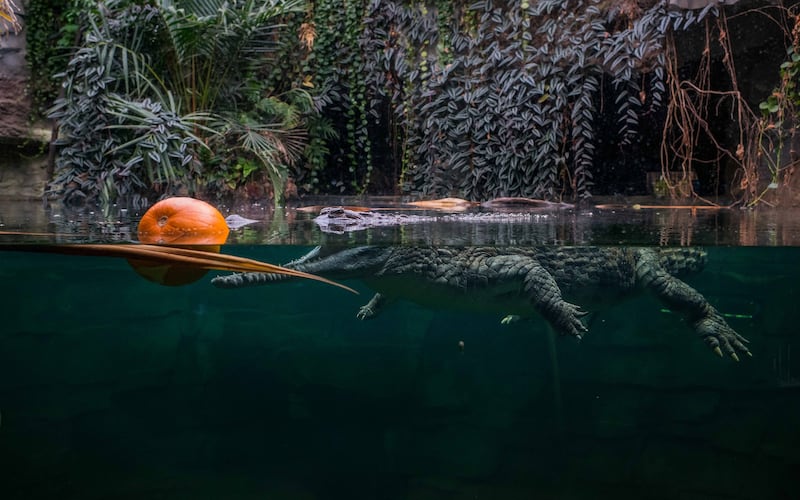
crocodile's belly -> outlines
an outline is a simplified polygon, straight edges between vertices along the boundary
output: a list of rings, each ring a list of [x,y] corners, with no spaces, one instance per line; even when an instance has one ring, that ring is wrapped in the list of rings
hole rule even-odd
[[[489,314],[530,316],[536,314],[532,299],[525,291],[522,280],[511,280],[480,286],[455,287],[422,280],[408,279],[408,277],[387,276],[364,280],[369,287],[389,298],[409,301],[424,307],[437,310],[462,311]],[[607,286],[567,287],[564,291],[564,299],[580,306],[588,311],[598,310],[618,301],[628,295],[629,291]]]
[[[461,288],[403,277],[388,276],[364,281],[371,288],[389,298],[409,301],[424,307],[436,310],[465,311],[472,311],[478,313],[513,314],[526,315],[534,312],[531,302],[527,300],[523,292],[521,279],[517,282],[510,281],[486,287],[469,287]]]

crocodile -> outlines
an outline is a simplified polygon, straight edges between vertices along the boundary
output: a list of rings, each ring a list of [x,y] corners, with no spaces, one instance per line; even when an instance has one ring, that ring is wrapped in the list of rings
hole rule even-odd
[[[597,303],[597,299],[616,300],[639,290],[650,291],[673,312],[678,313],[718,356],[726,355],[738,362],[740,354],[751,355],[746,339],[729,326],[721,313],[710,304],[703,295],[679,278],[682,274],[698,272],[706,265],[707,253],[700,248],[603,247],[584,246],[564,247],[547,246],[533,247],[449,247],[361,246],[342,248],[317,247],[302,257],[289,263],[285,267],[337,279],[358,278],[378,293],[356,313],[359,319],[368,319],[376,316],[383,305],[394,298],[405,298],[419,303],[441,307],[455,304],[469,310],[501,310],[508,315],[502,321],[507,322],[537,313],[547,321],[558,334],[582,338],[588,330],[583,317],[588,313],[575,303],[585,300]],[[290,277],[269,273],[238,273],[214,277],[212,285],[223,288],[234,288],[284,281]]]
[[[469,223],[529,222],[546,211],[574,208],[574,205],[537,200],[506,198],[502,198],[482,203],[481,206],[493,209],[501,209],[518,206],[524,207],[526,211],[508,212],[486,212],[452,213],[441,215],[430,215],[410,213],[384,213],[374,210],[362,210],[358,207],[351,207],[339,206],[322,208],[314,221],[322,232],[340,234],[364,230],[371,228],[426,223],[450,222]],[[519,201],[515,206],[510,200],[527,200],[527,203]]]

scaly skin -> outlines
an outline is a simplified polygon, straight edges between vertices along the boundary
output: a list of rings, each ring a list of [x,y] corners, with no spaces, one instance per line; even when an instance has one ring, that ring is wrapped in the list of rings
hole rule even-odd
[[[714,352],[727,355],[738,361],[740,353],[750,355],[746,339],[733,330],[715,308],[698,292],[677,277],[681,274],[701,271],[707,256],[701,249],[681,248],[669,249],[626,247],[433,247],[372,246],[334,250],[318,248],[285,267],[333,278],[359,278],[380,291],[356,314],[359,319],[373,318],[385,302],[397,296],[430,303],[459,302],[468,307],[508,304],[510,309],[541,314],[560,334],[581,338],[587,330],[581,319],[585,312],[564,297],[581,297],[589,291],[602,291],[602,295],[623,295],[642,289],[652,292],[674,312],[681,314]],[[229,288],[257,285],[286,280],[287,276],[265,273],[241,273],[215,278],[212,282],[216,287]]]

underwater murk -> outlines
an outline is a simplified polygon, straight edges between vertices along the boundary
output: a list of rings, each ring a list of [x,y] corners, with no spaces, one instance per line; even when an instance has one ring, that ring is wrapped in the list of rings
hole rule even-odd
[[[709,262],[702,271],[680,278],[699,292],[748,343],[752,356],[718,357],[680,316],[651,294],[639,293],[581,306],[589,312],[582,320],[589,330],[581,340],[559,335],[539,315],[503,324],[501,311],[440,308],[407,300],[394,301],[368,321],[356,316],[373,293],[368,279],[343,278],[359,295],[318,282],[301,280],[228,290],[211,285],[217,270],[186,286],[162,286],[141,278],[125,260],[9,251],[0,253],[0,495],[1,499],[131,498],[406,499],[659,498],[800,499],[800,335],[796,326],[800,286],[800,246],[705,245]],[[286,263],[307,253],[317,243],[233,244],[222,251],[271,263]],[[336,240],[343,249],[356,244],[350,235]]]

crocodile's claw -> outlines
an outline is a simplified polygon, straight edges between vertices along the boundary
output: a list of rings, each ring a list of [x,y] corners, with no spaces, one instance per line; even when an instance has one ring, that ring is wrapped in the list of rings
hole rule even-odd
[[[356,315],[357,319],[362,320],[366,320],[371,318],[376,315],[376,311],[368,304],[367,305],[361,306],[358,311]]]
[[[377,316],[383,306],[386,302],[386,297],[380,293],[375,293],[375,294],[368,303],[360,307],[356,315],[357,319],[362,320],[367,320]]]
[[[715,310],[712,314],[697,321],[693,325],[695,330],[715,353],[721,357],[727,356],[735,361],[739,361],[739,354],[744,354],[748,356],[753,356],[746,345],[749,341],[732,329]]]
[[[583,323],[580,318],[588,314],[578,306],[565,301],[563,301],[560,306],[554,319],[553,324],[556,330],[562,335],[567,335],[576,337],[580,340],[589,329]]]

